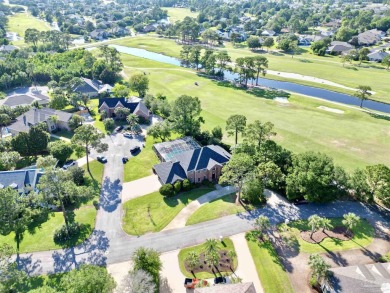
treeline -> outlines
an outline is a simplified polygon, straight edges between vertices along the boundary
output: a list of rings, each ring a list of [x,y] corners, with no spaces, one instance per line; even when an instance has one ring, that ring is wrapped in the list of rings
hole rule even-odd
[[[32,45],[34,51],[44,52],[48,51],[52,51],[61,52],[68,50],[71,43],[72,39],[70,35],[56,30],[46,31],[39,31],[33,28],[30,28],[25,31],[25,39],[24,37],[25,42]]]
[[[72,50],[61,53],[41,53],[33,54],[27,49],[17,50],[8,55],[6,59],[0,63],[0,90],[5,90],[19,86],[28,86],[32,84],[46,84],[51,81],[58,83],[66,83],[76,77],[85,77],[93,79],[100,79],[106,83],[114,83],[119,77],[119,72],[122,66],[117,50],[106,46],[101,46],[101,50],[100,58],[94,57],[91,52],[83,49]]]

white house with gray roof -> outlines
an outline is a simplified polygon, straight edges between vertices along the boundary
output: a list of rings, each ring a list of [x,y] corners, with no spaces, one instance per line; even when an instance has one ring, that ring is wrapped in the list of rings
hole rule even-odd
[[[82,94],[86,95],[90,97],[97,97],[100,93],[111,92],[112,87],[111,86],[107,84],[103,84],[101,81],[97,80],[93,80],[86,78],[81,78],[82,82],[80,85],[76,86],[73,90],[74,92],[78,92]]]
[[[15,119],[17,120],[7,127],[8,131],[12,133],[12,135],[16,135],[21,132],[28,132],[31,127],[37,124],[42,122],[46,123],[48,128],[48,132],[62,129],[70,131],[69,122],[73,114],[66,112],[49,108],[45,108],[39,109],[33,108]],[[55,124],[50,117],[57,116],[57,121]]]

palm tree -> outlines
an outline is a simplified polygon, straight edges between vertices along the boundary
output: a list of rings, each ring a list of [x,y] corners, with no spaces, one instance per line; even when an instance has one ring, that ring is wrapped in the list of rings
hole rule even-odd
[[[126,119],[126,120],[128,123],[130,127],[130,129],[132,129],[134,125],[138,124],[139,120],[139,117],[135,114],[129,114]]]
[[[261,215],[263,216],[259,216],[255,221],[255,226],[260,233],[260,234],[262,238],[263,233],[270,227],[270,221],[268,217]]]
[[[361,107],[362,109],[363,101],[368,99],[372,94],[370,91],[372,90],[370,86],[359,85],[357,88],[358,89],[356,93],[355,92],[355,96],[361,100],[360,108]]]
[[[56,128],[57,128],[58,118],[58,116],[56,115],[51,115],[49,119],[50,119],[50,120],[53,124],[55,127]]]
[[[234,265],[234,261],[237,256],[237,252],[236,254],[235,250],[229,250],[227,254],[228,258],[229,256],[230,262],[230,268],[232,268],[232,264],[234,267],[233,263]]]
[[[330,267],[330,265],[328,265],[320,255],[316,254],[313,254],[309,256],[309,259],[308,263],[312,271],[312,274],[317,277],[317,281],[318,280],[321,278],[326,278],[327,274],[328,276],[328,271]]]
[[[347,227],[347,233],[355,227],[360,221],[361,220],[360,217],[355,214],[350,212],[351,213],[344,214],[343,217],[342,224]]]
[[[315,214],[308,218],[308,223],[311,228],[311,233],[310,237],[312,237],[313,233],[317,230],[322,219],[321,217]]]
[[[319,224],[319,228],[320,227],[322,228],[322,232],[325,232],[325,230],[329,230],[333,228],[333,225],[331,224],[331,220],[327,218],[321,218],[321,220]]]
[[[189,252],[185,260],[187,263],[188,267],[192,270],[198,265],[199,265],[199,255],[194,251],[190,251],[192,252]]]
[[[205,245],[206,254],[208,255],[210,254],[217,253],[220,246],[218,240],[216,239],[207,239]]]
[[[218,252],[215,251],[211,253],[206,253],[205,258],[208,263],[216,267],[217,267],[218,264],[220,259],[220,256]]]
[[[254,60],[257,72],[256,85],[257,87],[258,83],[258,79],[261,72],[264,77],[266,73],[266,68],[268,68],[268,60],[266,57],[262,56],[258,56],[254,57]]]

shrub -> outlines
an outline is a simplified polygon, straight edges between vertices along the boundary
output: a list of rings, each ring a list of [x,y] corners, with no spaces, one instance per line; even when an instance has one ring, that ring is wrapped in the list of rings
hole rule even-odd
[[[184,179],[182,183],[182,187],[184,191],[188,191],[192,189],[193,187],[191,183],[188,179]]]
[[[81,228],[79,223],[76,222],[74,223],[69,224],[68,229],[68,231],[66,225],[61,226],[61,228],[57,229],[54,233],[54,242],[61,245],[65,243],[66,243],[73,238],[78,236],[80,234]]]
[[[174,194],[174,189],[172,184],[164,184],[164,185],[160,187],[159,192],[164,196],[173,196]]]
[[[176,181],[174,184],[174,189],[175,193],[179,193],[181,190],[182,186],[182,182],[180,181]]]
[[[312,288],[314,288],[318,286],[318,281],[316,277],[315,276],[311,276],[310,281],[309,281]]]
[[[79,186],[83,185],[84,183],[84,176],[85,170],[80,167],[76,166],[72,166],[68,169],[68,173],[69,171],[71,175],[75,184]]]

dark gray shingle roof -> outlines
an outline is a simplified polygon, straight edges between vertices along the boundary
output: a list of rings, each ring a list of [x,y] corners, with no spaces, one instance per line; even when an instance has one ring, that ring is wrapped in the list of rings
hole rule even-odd
[[[187,178],[186,174],[182,167],[181,168],[180,162],[163,162],[163,163],[155,165],[154,168],[155,171],[163,184],[176,182],[178,180],[183,180]]]
[[[38,184],[40,171],[39,169],[27,169],[29,170],[24,170],[6,171],[0,172],[0,185],[4,188],[8,187],[8,186],[12,187],[17,186],[16,189],[17,188],[19,192],[23,192],[23,189],[25,185],[30,184],[32,188],[35,188],[36,184]]]

